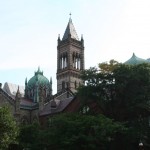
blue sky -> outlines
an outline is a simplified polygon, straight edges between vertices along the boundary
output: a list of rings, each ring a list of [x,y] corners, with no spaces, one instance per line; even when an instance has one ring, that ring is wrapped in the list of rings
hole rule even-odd
[[[62,38],[69,19],[69,14],[71,11],[73,23],[80,38],[82,33],[85,41],[85,67],[88,68],[91,66],[97,66],[98,63],[114,59],[120,62],[124,62],[131,57],[133,52],[139,57],[145,59],[150,58],[150,0],[4,0],[0,0],[0,52],[1,56],[0,61],[0,82],[2,83],[9,82],[23,85],[26,77],[30,79],[39,66],[44,71],[44,75],[49,79],[52,75],[54,93],[56,93],[56,89],[57,43],[58,33]]]

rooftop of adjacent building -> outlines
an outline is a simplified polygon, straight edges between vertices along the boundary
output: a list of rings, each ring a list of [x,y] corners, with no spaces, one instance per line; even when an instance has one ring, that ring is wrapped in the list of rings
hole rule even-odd
[[[15,84],[6,82],[3,87],[3,90],[10,95],[10,96],[15,97],[17,92],[19,86],[20,93],[22,98],[23,96],[24,98],[24,93],[25,87],[20,85]]]
[[[138,57],[133,53],[132,57],[125,62],[124,63],[124,64],[131,65],[135,65],[145,63],[150,63],[150,58],[148,59],[143,59]]]

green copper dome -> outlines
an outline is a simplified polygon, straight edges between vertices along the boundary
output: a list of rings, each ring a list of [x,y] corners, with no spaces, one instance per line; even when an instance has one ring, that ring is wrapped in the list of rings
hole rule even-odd
[[[139,58],[133,53],[132,57],[123,64],[132,65],[133,65],[145,63],[149,63],[148,60],[147,60],[140,58]]]
[[[34,87],[37,85],[42,86],[46,86],[50,85],[49,81],[44,75],[43,77],[43,72],[40,71],[40,69],[39,67],[37,72],[35,72],[35,74],[28,82],[28,87],[31,87],[29,88]]]

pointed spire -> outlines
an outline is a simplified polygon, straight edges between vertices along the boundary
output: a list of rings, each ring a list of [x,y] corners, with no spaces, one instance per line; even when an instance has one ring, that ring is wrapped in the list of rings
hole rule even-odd
[[[83,34],[81,34],[81,40],[83,40]]]
[[[38,72],[40,72],[40,65],[38,68]]]
[[[25,85],[27,85],[27,76],[25,80]]]
[[[71,16],[71,12],[70,15],[69,21],[67,26],[62,40],[64,40],[68,39],[69,36],[72,36],[70,37],[76,40],[79,40],[77,33],[74,26],[72,22]]]
[[[59,44],[61,40],[60,39],[60,34],[58,34],[58,41],[57,39],[58,43]]]
[[[21,96],[19,88],[19,85],[18,87],[16,95],[16,98],[20,98]]]
[[[35,75],[39,75],[37,74],[43,75],[43,71],[40,70],[40,66],[39,65],[37,72],[35,72]]]
[[[50,84],[52,84],[52,77],[50,77]]]
[[[19,87],[18,85],[17,93],[20,93]]]
[[[50,92],[52,96],[52,76],[50,79]]]
[[[60,34],[58,34],[58,40],[60,40]]]

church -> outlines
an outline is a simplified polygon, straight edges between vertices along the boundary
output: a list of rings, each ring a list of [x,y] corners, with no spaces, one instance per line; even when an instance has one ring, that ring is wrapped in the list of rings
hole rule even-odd
[[[75,112],[79,110],[80,100],[75,96],[76,91],[79,86],[85,84],[80,77],[81,71],[85,69],[84,66],[85,61],[84,54],[84,40],[82,35],[80,40],[70,17],[68,23],[62,39],[58,35],[57,44],[57,70],[56,74],[57,82],[57,93],[53,95],[52,92],[52,80],[45,77],[43,72],[39,67],[34,74],[29,80],[25,79],[25,86],[20,86],[6,82],[2,88],[2,84],[0,84],[0,107],[7,106],[9,107],[17,122],[25,124],[29,124],[35,121],[41,121],[43,125],[46,124],[48,117],[57,114],[64,112]],[[124,63],[128,65],[133,65],[143,63],[149,63],[150,59],[144,59],[138,58],[133,52],[133,56]]]
[[[58,35],[57,44],[57,70],[56,74],[57,82],[57,92],[54,96],[52,93],[52,79],[47,79],[44,75],[43,71],[39,67],[34,74],[35,75],[28,80],[26,78],[24,87],[9,83],[6,82],[2,88],[2,84],[0,84],[0,107],[7,106],[9,107],[17,122],[27,124],[29,124],[35,121],[39,121],[39,118],[47,118],[48,116],[63,112],[75,112],[78,108],[78,101],[75,96],[76,91],[79,86],[84,84],[80,77],[80,73],[84,68],[84,41],[82,35],[80,40],[70,17],[65,31],[62,39]]]

